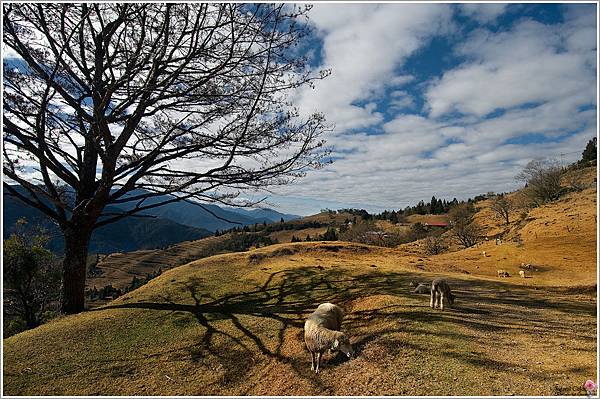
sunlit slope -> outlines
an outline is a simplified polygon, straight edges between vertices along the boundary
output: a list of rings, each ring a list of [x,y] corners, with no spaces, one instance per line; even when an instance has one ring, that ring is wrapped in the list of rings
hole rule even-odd
[[[443,254],[429,257],[426,256],[423,241],[400,246],[401,249],[425,259],[422,269],[428,271],[454,271],[489,278],[497,278],[497,270],[507,270],[511,276],[511,283],[529,285],[596,285],[597,265],[596,235],[597,217],[597,193],[594,182],[596,167],[575,172],[588,187],[582,191],[568,193],[558,200],[524,212],[517,210],[512,213],[509,225],[505,225],[503,221],[496,217],[490,206],[491,200],[478,202],[476,206],[478,211],[474,219],[484,227],[486,239],[474,247],[461,250],[457,244],[451,245],[451,250]],[[531,264],[531,269],[526,270],[528,278],[520,279],[518,273],[522,264]],[[450,240],[451,234],[447,233],[443,236]],[[513,193],[508,196],[513,198],[519,193]],[[497,246],[496,237],[502,240]]]
[[[117,299],[107,308],[63,318],[4,340],[4,394],[11,395],[452,395],[548,395],[581,394],[581,382],[596,377],[596,298],[591,289],[534,288],[512,284],[512,280],[481,279],[459,272],[424,273],[419,267],[432,267],[440,261],[406,254],[402,251],[345,243],[303,243],[277,245],[252,251],[211,257],[169,270],[146,285]],[[352,360],[327,355],[321,374],[310,373],[310,358],[302,342],[302,327],[306,316],[321,302],[335,301],[347,310],[345,325],[357,354]],[[447,276],[459,298],[454,309],[443,312],[428,308],[428,296],[411,294],[410,280],[429,282],[438,275]]]

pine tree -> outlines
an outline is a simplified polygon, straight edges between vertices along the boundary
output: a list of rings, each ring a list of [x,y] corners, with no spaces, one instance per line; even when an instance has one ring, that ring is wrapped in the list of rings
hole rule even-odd
[[[432,196],[430,205],[430,209],[429,213],[432,214],[436,214],[437,206],[437,200],[435,196]]]
[[[582,154],[582,158],[580,162],[582,164],[584,164],[592,161],[597,159],[597,139],[595,136],[593,139],[589,140]]]

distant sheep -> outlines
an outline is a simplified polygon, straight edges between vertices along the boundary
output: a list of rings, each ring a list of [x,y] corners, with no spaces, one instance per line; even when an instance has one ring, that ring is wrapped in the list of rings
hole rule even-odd
[[[455,296],[451,292],[450,288],[445,279],[438,278],[432,281],[431,288],[431,293],[430,304],[431,308],[439,307],[443,312],[445,305],[446,301],[451,307],[454,304]]]
[[[526,271],[520,270],[519,273],[520,277],[524,278],[526,277],[525,272]]]
[[[497,273],[498,277],[510,277],[509,273],[507,271],[503,270],[497,270]]]
[[[414,293],[425,294],[430,292],[430,286],[422,283],[421,283],[411,292]]]
[[[304,330],[304,336],[306,345],[311,354],[311,369],[318,373],[323,352],[328,349],[333,350],[338,350],[351,357],[353,353],[352,347],[347,336],[340,331],[341,325],[344,315],[343,311],[339,306],[329,303],[319,304],[317,309],[309,316],[305,323]]]
[[[486,251],[483,251],[482,253],[483,257],[486,257]]]

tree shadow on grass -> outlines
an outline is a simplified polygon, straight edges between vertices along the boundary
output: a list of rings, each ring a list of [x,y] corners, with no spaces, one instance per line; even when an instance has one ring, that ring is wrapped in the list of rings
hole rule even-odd
[[[383,336],[396,333],[418,334],[417,323],[438,324],[454,324],[481,332],[492,332],[516,330],[552,334],[556,336],[574,336],[572,317],[595,315],[595,304],[578,302],[569,297],[550,295],[547,291],[489,281],[449,279],[458,299],[455,308],[444,311],[429,309],[429,296],[412,294],[408,283],[423,276],[415,273],[373,271],[354,277],[340,267],[322,270],[312,265],[271,273],[264,283],[249,291],[233,293],[217,298],[209,297],[205,283],[200,279],[192,279],[183,283],[193,303],[178,303],[167,297],[161,297],[161,302],[143,302],[109,305],[95,310],[122,308],[191,313],[204,331],[196,344],[186,349],[193,363],[203,361],[211,357],[220,361],[225,370],[221,386],[231,389],[241,384],[260,356],[290,365],[298,377],[306,381],[318,392],[328,392],[327,385],[310,371],[310,357],[306,351],[284,350],[288,333],[303,347],[302,330],[305,318],[321,303],[332,302],[351,308],[351,302],[358,299],[384,294],[402,298],[402,303],[369,310],[348,311],[343,327],[352,335],[353,331],[386,322],[388,326],[354,338],[353,344],[358,357],[368,344]],[[471,339],[467,334],[441,329],[423,329],[422,333],[453,339]],[[494,360],[471,356],[463,361],[484,367],[508,369],[513,365],[499,365]],[[540,313],[549,309],[565,313],[565,319],[548,320]],[[346,362],[346,356],[339,355],[328,359],[327,366],[334,367]],[[595,339],[589,334],[581,334],[578,339],[588,342]],[[259,318],[264,322],[247,323],[248,317]],[[390,321],[399,320],[393,327],[389,327]],[[419,350],[429,350],[418,345]]]

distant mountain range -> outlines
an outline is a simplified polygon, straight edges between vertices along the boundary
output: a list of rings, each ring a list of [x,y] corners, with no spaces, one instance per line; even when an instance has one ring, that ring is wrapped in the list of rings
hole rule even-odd
[[[300,216],[281,213],[271,209],[253,209],[226,207],[222,207],[212,204],[199,204],[195,202],[179,201],[162,206],[150,209],[144,211],[144,213],[162,218],[169,219],[178,223],[193,227],[202,228],[213,232],[217,230],[224,230],[239,226],[278,222],[283,218],[285,221],[300,218]],[[144,205],[150,205],[167,200],[172,197],[166,196],[158,196],[144,202]],[[126,210],[133,208],[133,201],[130,205],[124,204],[119,207]],[[133,191],[131,195],[139,194],[139,191]]]
[[[107,253],[131,251],[141,249],[152,249],[167,246],[183,241],[200,239],[213,234],[208,230],[180,224],[168,219],[154,218],[144,218],[128,217],[111,224],[101,227],[94,232],[90,244],[90,253]],[[12,197],[4,194],[3,219],[3,235],[5,239],[15,231],[15,226],[18,219],[25,218],[31,226],[39,226],[45,229],[50,235],[49,249],[56,252],[62,252],[65,248],[59,228],[44,214],[40,211],[24,204]]]
[[[266,208],[249,209],[243,208],[230,208],[228,207],[224,209],[241,214],[245,215],[254,219],[267,220],[268,224],[270,219],[273,222],[279,222],[282,218],[286,221],[297,219],[301,218],[301,216],[290,214],[281,213],[272,209]]]
[[[213,204],[202,204],[202,207],[186,202],[177,202],[145,211],[144,215],[155,216],[151,218],[128,217],[97,229],[93,234],[89,253],[103,253],[124,252],[142,249],[151,249],[171,245],[179,242],[199,239],[213,234],[215,230],[224,230],[235,226],[271,223],[282,219],[289,220],[300,217],[282,213],[269,209],[245,209],[229,208],[225,209]],[[21,202],[13,197],[4,194],[3,219],[4,239],[15,231],[16,221],[20,218],[26,218],[31,225],[38,225],[45,228],[52,236],[49,246],[52,251],[62,252],[64,245],[58,227],[42,212]],[[132,207],[124,204],[118,207],[112,206],[106,210],[126,210]],[[168,198],[163,196],[147,202],[149,205]],[[214,217],[210,212],[229,222]]]

